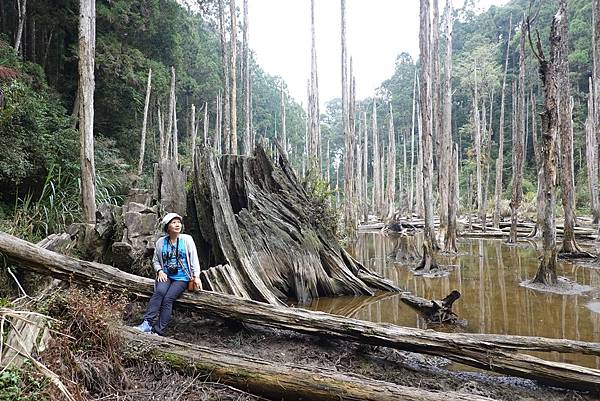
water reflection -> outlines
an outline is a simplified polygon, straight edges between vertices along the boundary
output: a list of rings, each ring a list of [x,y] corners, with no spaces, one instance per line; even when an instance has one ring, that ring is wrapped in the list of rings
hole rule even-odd
[[[419,296],[430,299],[441,299],[453,289],[458,289],[462,295],[453,308],[459,317],[468,321],[467,326],[456,329],[468,332],[508,334],[562,338],[596,342],[600,341],[600,314],[593,312],[585,306],[592,298],[600,296],[600,270],[560,261],[557,273],[581,284],[594,287],[594,291],[581,295],[561,295],[539,292],[519,286],[520,282],[532,278],[538,266],[537,252],[532,244],[509,246],[496,239],[462,239],[458,241],[459,256],[439,256],[439,263],[458,266],[448,276],[432,278],[414,275],[410,270],[418,262],[405,254],[420,247],[420,238],[386,236],[374,233],[360,234],[357,242],[350,251],[359,260],[370,269],[391,280],[401,287]],[[377,322],[390,322],[398,325],[425,328],[426,324],[416,312],[400,301],[398,295],[379,298],[367,297],[320,299],[306,308]],[[579,355],[554,353],[548,357],[553,360],[576,363],[600,369],[600,358]]]

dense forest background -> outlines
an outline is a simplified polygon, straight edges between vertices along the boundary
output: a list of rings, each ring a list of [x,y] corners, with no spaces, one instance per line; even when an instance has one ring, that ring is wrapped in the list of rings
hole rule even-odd
[[[158,158],[156,110],[167,108],[171,65],[177,72],[177,104],[180,163],[190,165],[190,107],[208,105],[211,132],[214,128],[217,94],[223,91],[217,8],[213,1],[204,0],[192,9],[173,0],[97,0],[95,124],[97,191],[97,202],[120,203],[134,180],[146,186],[151,182],[152,165]],[[0,4],[0,150],[0,228],[30,238],[40,238],[79,219],[79,140],[74,109],[77,91],[78,2],[71,0],[44,1],[29,0],[21,48],[16,55],[13,47],[18,26],[17,2],[2,0]],[[472,114],[473,65],[480,71],[479,89],[495,111],[491,123],[493,131],[490,158],[495,159],[497,151],[496,138],[499,123],[500,93],[508,32],[512,31],[508,66],[507,89],[518,77],[518,48],[520,19],[526,14],[539,12],[534,27],[539,30],[542,41],[546,40],[557,1],[543,1],[530,10],[530,0],[514,0],[501,7],[492,7],[483,14],[475,14],[475,1],[468,0],[454,10],[453,45],[453,141],[459,144],[461,196],[466,193],[468,178],[473,169]],[[570,78],[573,100],[575,175],[577,207],[586,214],[589,203],[586,169],[584,121],[587,115],[586,103],[591,65],[591,0],[573,0],[569,2]],[[385,112],[392,103],[399,171],[406,173],[408,166],[400,162],[405,148],[410,153],[414,77],[418,62],[405,52],[397,57],[394,75],[383,82],[373,98],[358,100],[358,111],[371,113],[373,100]],[[270,75],[251,60],[253,120],[252,125],[257,137],[277,138],[281,123],[281,87],[288,92],[280,77]],[[330,158],[324,155],[323,176],[335,177],[338,169],[339,183],[343,182],[343,139],[340,98],[328,101],[320,119],[323,145],[329,141]],[[304,99],[294,99],[284,96],[289,157],[298,171],[302,170],[306,127],[306,113],[303,109]],[[153,71],[150,117],[143,177],[135,177],[148,68]],[[526,201],[534,203],[536,175],[530,128],[527,123],[524,192]],[[510,120],[512,97],[508,89],[504,175],[504,189],[509,191],[511,167]],[[540,103],[543,99],[537,73],[537,62],[530,53],[527,59],[527,84]],[[387,113],[380,112],[379,127],[387,127]],[[245,125],[244,113],[238,113],[238,131]],[[387,134],[381,134],[382,147],[387,147]],[[406,191],[399,187],[399,203]]]

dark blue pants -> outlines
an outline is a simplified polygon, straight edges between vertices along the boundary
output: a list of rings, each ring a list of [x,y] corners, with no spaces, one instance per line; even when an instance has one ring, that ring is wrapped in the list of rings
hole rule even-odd
[[[155,289],[148,306],[144,319],[152,324],[155,332],[162,335],[168,323],[171,318],[173,302],[187,289],[188,282],[184,281],[176,281],[169,279],[167,282],[155,282]],[[159,317],[158,322],[154,324],[153,323],[158,313]]]

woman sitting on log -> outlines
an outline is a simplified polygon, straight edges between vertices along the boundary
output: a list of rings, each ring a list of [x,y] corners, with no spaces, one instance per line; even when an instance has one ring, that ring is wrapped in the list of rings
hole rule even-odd
[[[135,327],[140,331],[162,336],[171,317],[173,302],[185,291],[189,284],[199,288],[201,284],[199,279],[200,267],[196,247],[192,237],[182,233],[182,217],[175,213],[168,213],[162,220],[161,225],[167,235],[161,237],[156,241],[153,262],[153,266],[156,273],[155,288],[142,323]],[[154,321],[158,314],[158,322]]]

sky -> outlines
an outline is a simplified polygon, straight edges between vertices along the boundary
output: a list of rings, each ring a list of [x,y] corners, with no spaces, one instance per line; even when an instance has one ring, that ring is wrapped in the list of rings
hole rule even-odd
[[[348,56],[353,58],[354,75],[356,79],[356,100],[372,96],[383,81],[392,76],[397,55],[404,51],[409,53],[414,59],[418,58],[419,0],[346,0],[346,23]],[[269,74],[282,77],[287,84],[290,93],[299,103],[306,104],[307,92],[307,82],[310,72],[310,0],[249,0],[249,41],[258,63]],[[317,61],[321,110],[328,100],[341,96],[341,63],[340,0],[315,0],[315,29],[317,49]],[[506,4],[507,0],[479,0],[479,7],[483,10],[492,5]],[[454,0],[455,6],[462,6],[463,0]],[[446,1],[440,0],[440,15]]]

